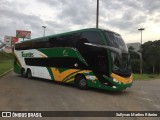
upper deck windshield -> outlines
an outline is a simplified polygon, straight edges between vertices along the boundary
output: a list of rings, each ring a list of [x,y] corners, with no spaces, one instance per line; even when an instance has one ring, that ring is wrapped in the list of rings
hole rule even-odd
[[[108,39],[108,45],[112,47],[118,48],[119,49],[123,52],[128,52],[128,49],[124,42],[122,38],[119,34],[111,32],[106,31],[104,32],[106,36]]]
[[[113,66],[112,68],[112,72],[117,74],[121,76],[126,76],[126,77],[130,76],[131,73],[130,58],[128,51],[128,49],[124,42],[122,38],[119,34],[107,31],[104,31],[104,33],[108,41],[107,40],[108,46],[110,46],[116,48],[118,48],[120,51],[121,49],[122,55],[120,58],[119,54],[111,51],[112,62]]]

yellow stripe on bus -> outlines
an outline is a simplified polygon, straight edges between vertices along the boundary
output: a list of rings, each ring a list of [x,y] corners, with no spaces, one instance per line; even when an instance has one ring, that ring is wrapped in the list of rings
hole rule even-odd
[[[132,78],[132,74],[130,77],[126,78],[120,76],[113,73],[112,72],[111,77],[114,78],[119,81],[123,83],[124,84],[131,83],[133,79]]]
[[[59,71],[57,68],[51,68],[52,73],[54,77],[55,81],[61,81],[68,76],[68,75],[78,71],[80,70],[74,69],[70,69],[65,71],[61,73]]]

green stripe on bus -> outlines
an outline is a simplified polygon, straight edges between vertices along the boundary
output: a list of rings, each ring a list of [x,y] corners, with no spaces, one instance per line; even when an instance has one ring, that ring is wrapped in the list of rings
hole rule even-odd
[[[47,67],[47,69],[50,75],[52,80],[54,80],[54,76],[53,75],[50,67]]]

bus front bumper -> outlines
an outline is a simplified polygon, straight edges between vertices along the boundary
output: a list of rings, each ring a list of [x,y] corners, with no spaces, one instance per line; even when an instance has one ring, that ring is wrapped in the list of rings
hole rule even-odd
[[[90,87],[97,88],[109,91],[120,91],[132,86],[133,82],[132,75],[128,78],[124,78],[113,73],[111,74],[111,78],[110,78],[106,76],[102,76],[106,79],[107,82],[108,80],[111,84],[112,82],[112,86],[111,86],[107,84],[103,84],[99,82],[101,81],[97,80],[94,81],[88,80],[88,86]]]

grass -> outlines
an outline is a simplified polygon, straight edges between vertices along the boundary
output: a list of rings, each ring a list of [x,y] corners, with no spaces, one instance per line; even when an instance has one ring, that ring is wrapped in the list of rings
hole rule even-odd
[[[133,79],[136,80],[149,80],[156,79],[160,79],[160,74],[133,74]]]
[[[13,61],[12,63],[13,59],[13,54],[11,53],[6,53],[2,51],[0,51],[0,76],[4,73],[12,68],[13,68]]]
[[[13,63],[12,60],[7,60],[3,61],[0,61],[0,76],[4,73],[9,70],[13,67]]]
[[[4,51],[0,51],[0,62],[5,60],[9,60],[13,59],[13,54],[11,53],[5,53]]]

